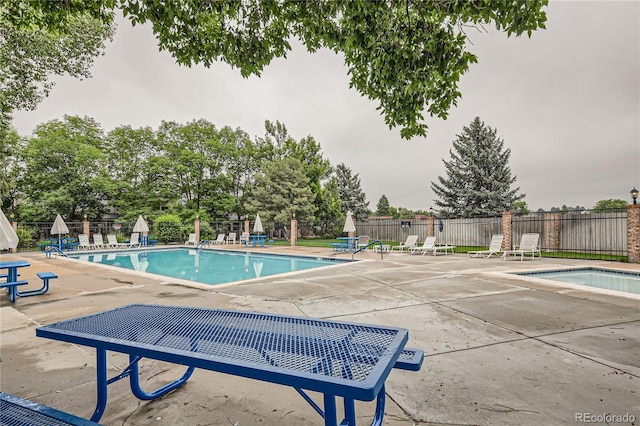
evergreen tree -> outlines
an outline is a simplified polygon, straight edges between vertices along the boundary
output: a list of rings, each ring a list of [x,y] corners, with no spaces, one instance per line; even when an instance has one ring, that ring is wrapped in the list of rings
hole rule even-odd
[[[388,198],[383,194],[379,200],[377,205],[377,209],[376,214],[379,216],[388,216],[389,214],[389,210],[390,206]]]
[[[439,184],[431,181],[431,188],[439,199],[434,200],[435,204],[440,207],[441,214],[448,217],[472,217],[498,215],[509,208],[512,204],[524,198],[525,194],[518,194],[519,188],[511,189],[517,178],[512,175],[508,163],[511,151],[504,148],[504,141],[496,136],[496,130],[486,126],[477,116],[469,127],[464,127],[462,133],[457,136],[450,151],[451,160],[447,162],[443,159],[448,177],[438,177]]]
[[[361,187],[360,179],[358,174],[352,175],[352,171],[344,163],[340,163],[336,168],[336,177],[338,186],[338,190],[341,202],[341,209],[343,214],[346,215],[347,211],[351,210],[355,217],[359,220],[364,220],[368,217],[369,213],[368,207],[369,203],[365,201],[366,197]]]

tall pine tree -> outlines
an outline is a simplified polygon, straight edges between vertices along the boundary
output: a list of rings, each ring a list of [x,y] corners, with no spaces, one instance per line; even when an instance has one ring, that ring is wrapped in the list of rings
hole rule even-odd
[[[346,215],[347,211],[351,211],[358,220],[365,220],[369,215],[368,202],[366,202],[366,197],[361,187],[360,179],[358,174],[352,175],[352,171],[343,163],[336,165],[336,180],[341,203],[341,207],[342,213]]]
[[[457,136],[450,151],[451,161],[444,161],[447,177],[438,177],[438,183],[431,182],[431,187],[438,198],[434,202],[440,209],[442,215],[448,217],[474,217],[498,215],[509,208],[515,202],[524,198],[525,194],[518,194],[519,188],[511,189],[517,178],[512,175],[508,163],[511,151],[504,148],[504,141],[496,136],[496,130],[486,126],[477,116],[468,127],[464,127],[462,133]]]

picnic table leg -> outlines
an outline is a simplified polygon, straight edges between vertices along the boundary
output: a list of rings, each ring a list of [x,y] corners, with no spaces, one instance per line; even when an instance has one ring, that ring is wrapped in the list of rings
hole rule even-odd
[[[94,422],[98,422],[102,416],[105,410],[107,402],[107,387],[108,383],[107,376],[107,361],[106,350],[102,348],[96,348],[96,360],[97,382],[97,401],[95,410],[90,420]]]
[[[185,384],[192,374],[196,367],[188,367],[182,377],[152,392],[147,392],[142,389],[139,382],[138,361],[142,358],[130,353],[130,386],[133,394],[138,398],[142,400],[151,400],[159,397]]]
[[[337,426],[337,419],[336,421],[337,411],[335,397],[334,395],[324,394],[324,412],[325,426]]]

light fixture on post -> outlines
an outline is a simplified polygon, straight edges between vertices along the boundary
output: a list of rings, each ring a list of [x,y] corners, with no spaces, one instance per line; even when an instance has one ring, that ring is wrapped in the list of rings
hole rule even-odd
[[[634,186],[632,190],[630,192],[631,196],[633,200],[633,205],[636,205],[637,203],[638,191]]]

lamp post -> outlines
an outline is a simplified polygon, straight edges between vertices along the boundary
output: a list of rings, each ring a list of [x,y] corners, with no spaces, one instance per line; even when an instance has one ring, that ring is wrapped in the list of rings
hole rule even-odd
[[[638,191],[634,186],[632,190],[630,192],[631,196],[633,200],[633,205],[636,205],[637,203]]]

